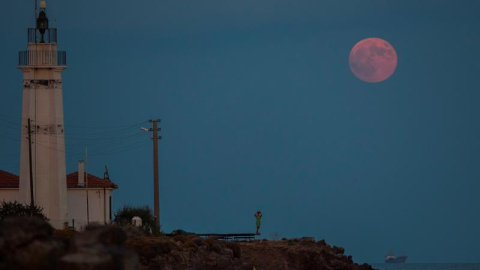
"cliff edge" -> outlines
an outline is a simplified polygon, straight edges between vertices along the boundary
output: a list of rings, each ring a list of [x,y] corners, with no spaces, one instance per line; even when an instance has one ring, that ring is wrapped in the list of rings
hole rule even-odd
[[[196,235],[158,236],[145,236],[134,228],[122,228],[115,226],[89,226],[82,232],[68,231],[56,231],[46,222],[38,218],[20,217],[0,220],[0,269],[61,269],[78,270],[99,269],[104,270],[125,269],[196,270],[332,270],[373,270],[368,264],[360,265],[354,263],[351,256],[345,256],[343,248],[329,245],[325,241],[301,240],[296,239],[276,241],[226,242],[210,238],[204,239]]]
[[[288,240],[276,241],[226,242],[213,239],[203,239],[194,235],[189,236],[159,237],[150,237],[132,238],[127,241],[127,246],[136,252],[139,256],[141,269],[214,269],[221,270],[225,269],[234,270],[316,270],[372,270],[372,266],[365,264],[361,265],[354,263],[351,256],[345,256],[343,248],[329,245],[323,240],[319,241],[292,239]]]

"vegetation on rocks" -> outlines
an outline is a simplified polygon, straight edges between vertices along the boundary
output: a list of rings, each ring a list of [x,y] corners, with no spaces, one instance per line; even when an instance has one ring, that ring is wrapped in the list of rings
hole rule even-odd
[[[12,201],[8,202],[2,201],[0,205],[0,222],[6,218],[8,217],[29,216],[33,216],[38,217],[44,220],[48,221],[48,219],[43,213],[43,208],[40,207],[36,205],[31,206],[26,204],[22,204],[16,201]]]

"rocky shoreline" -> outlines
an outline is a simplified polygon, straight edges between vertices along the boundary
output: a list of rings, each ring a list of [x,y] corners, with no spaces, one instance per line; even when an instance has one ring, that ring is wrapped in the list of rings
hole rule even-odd
[[[93,226],[80,233],[55,232],[49,224],[40,219],[21,217],[4,220],[0,228],[0,269],[88,269],[100,269],[104,270],[117,269],[205,270],[294,270],[338,270],[372,270],[371,266],[366,264],[360,265],[354,263],[351,256],[344,255],[344,248],[329,245],[324,241],[300,240],[294,239],[278,241],[227,242],[214,239],[204,239],[195,235],[159,236],[155,237],[138,235],[131,230],[125,231],[115,226]]]
[[[370,270],[374,268],[366,264],[360,265],[354,263],[351,256],[345,256],[343,248],[329,245],[323,240],[317,242],[306,240],[299,240],[295,239],[278,241],[227,242],[210,239],[203,239],[193,235],[191,236],[159,237],[149,237],[129,239],[126,245],[139,255],[141,269],[212,269],[251,270],[287,270],[291,269],[306,270],[313,270],[317,269],[334,270],[340,269],[347,270]]]

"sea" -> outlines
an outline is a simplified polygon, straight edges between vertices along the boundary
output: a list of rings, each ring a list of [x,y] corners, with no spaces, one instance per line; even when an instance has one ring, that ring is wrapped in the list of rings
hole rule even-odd
[[[378,264],[371,264],[374,269],[383,270],[480,270],[480,263],[402,263],[398,264],[384,263]]]

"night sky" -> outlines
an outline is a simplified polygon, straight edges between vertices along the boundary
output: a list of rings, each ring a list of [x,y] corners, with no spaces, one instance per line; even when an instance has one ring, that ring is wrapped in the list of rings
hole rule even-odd
[[[201,233],[255,232],[255,211],[263,211],[262,237],[269,238],[274,231],[287,238],[311,236],[345,248],[356,262],[381,262],[389,251],[409,256],[409,262],[480,262],[480,158],[479,91],[480,51],[480,1],[334,1],[245,0],[241,1],[185,1],[163,0],[71,1],[47,0],[47,13],[51,26],[59,29],[59,49],[67,51],[68,68],[63,75],[64,106],[68,173],[76,171],[77,161],[84,158],[87,147],[89,172],[102,177],[107,164],[111,179],[120,186],[114,194],[114,210],[128,205],[153,207],[152,135],[140,128],[149,126],[148,119],[161,118],[160,164],[161,228],[166,232],[178,229]],[[17,0],[3,3],[0,24],[2,39],[0,46],[0,169],[18,174],[19,167],[22,73],[17,69],[18,51],[26,49],[28,27],[34,27],[33,1]],[[366,83],[353,76],[348,63],[349,50],[359,41],[370,36],[385,39],[395,48],[398,56],[398,68],[388,80],[378,83]]]

